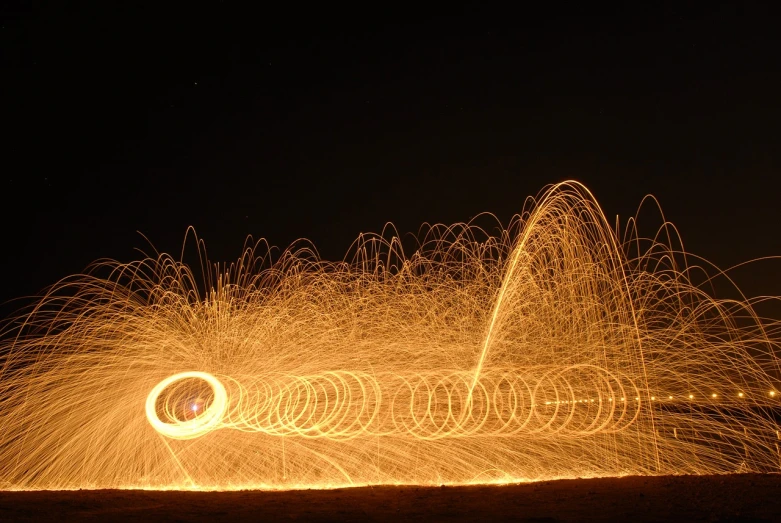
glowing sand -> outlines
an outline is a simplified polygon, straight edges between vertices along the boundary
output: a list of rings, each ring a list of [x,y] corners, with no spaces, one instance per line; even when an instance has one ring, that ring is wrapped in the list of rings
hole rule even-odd
[[[776,384],[779,372],[778,323],[756,317],[751,301],[718,300],[694,279],[704,273],[688,265],[665,225],[653,239],[638,238],[632,225],[621,239],[586,189],[572,182],[551,187],[537,200],[528,200],[521,217],[494,236],[472,225],[435,226],[422,235],[416,252],[406,257],[397,238],[361,235],[344,263],[321,262],[307,248],[290,248],[272,262],[268,250],[250,249],[232,266],[204,266],[204,297],[190,268],[166,255],[127,264],[102,263],[95,269],[109,275],[81,275],[58,282],[28,315],[7,325],[0,350],[0,488],[284,488],[403,483],[422,484],[500,482],[571,477],[779,470]]]

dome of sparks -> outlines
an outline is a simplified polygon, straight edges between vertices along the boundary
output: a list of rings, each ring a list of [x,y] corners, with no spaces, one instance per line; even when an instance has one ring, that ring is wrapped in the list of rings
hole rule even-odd
[[[718,299],[711,283],[725,274],[682,250],[674,229],[667,221],[649,237],[640,236],[635,219],[622,231],[609,223],[589,190],[574,181],[552,186],[526,204],[509,226],[481,227],[474,223],[424,228],[410,250],[392,229],[359,237],[341,262],[321,261],[307,243],[297,243],[277,255],[260,242],[231,264],[191,266],[166,254],[129,263],[101,262],[90,272],[57,282],[30,310],[5,324],[0,352],[0,488],[33,488],[318,488],[373,484],[465,484],[638,474],[696,474],[779,470],[779,322],[759,317],[753,300]]]

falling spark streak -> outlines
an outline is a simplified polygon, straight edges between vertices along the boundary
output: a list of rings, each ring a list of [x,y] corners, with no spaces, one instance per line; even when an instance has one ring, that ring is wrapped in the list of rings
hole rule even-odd
[[[528,199],[521,215],[494,237],[473,223],[431,227],[422,233],[413,256],[406,256],[396,235],[361,235],[343,262],[323,262],[306,243],[296,243],[274,260],[266,244],[258,243],[232,265],[209,265],[200,241],[202,282],[188,265],[165,254],[130,263],[100,262],[88,273],[57,282],[28,312],[5,323],[0,344],[0,489],[141,488],[171,489],[318,488],[373,484],[466,484],[623,475],[777,471],[779,349],[781,323],[757,316],[753,300],[719,300],[708,292],[715,277],[730,281],[725,272],[689,265],[671,224],[665,222],[652,238],[641,237],[631,219],[622,239],[610,225],[590,192],[575,181],[549,187],[538,199]]]

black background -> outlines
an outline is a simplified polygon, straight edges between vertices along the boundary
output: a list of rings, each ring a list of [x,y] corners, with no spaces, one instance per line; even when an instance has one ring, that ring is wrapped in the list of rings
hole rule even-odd
[[[157,5],[2,2],[2,143],[0,226],[3,280],[0,302],[32,293],[104,256],[129,262],[147,245],[139,230],[161,251],[177,253],[190,224],[206,242],[212,261],[235,260],[248,234],[283,247],[299,237],[311,238],[325,259],[340,259],[360,231],[378,231],[390,220],[403,232],[415,232],[423,222],[454,223],[488,210],[505,222],[545,185],[568,179],[581,180],[594,192],[609,218],[633,216],[644,194],[653,193],[682,234],[686,249],[725,267],[755,257],[781,254],[779,191],[781,65],[777,13],[764,8],[713,3],[697,8],[680,8],[677,2],[619,10],[589,6],[572,11],[564,4],[548,9],[476,10],[452,4],[443,10],[306,8],[239,10],[214,2],[207,11],[188,5],[163,10]],[[749,294],[781,294],[776,262],[760,262],[735,274]]]

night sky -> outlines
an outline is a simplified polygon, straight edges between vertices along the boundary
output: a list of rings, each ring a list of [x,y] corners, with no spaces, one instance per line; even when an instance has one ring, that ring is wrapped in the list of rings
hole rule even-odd
[[[588,184],[610,217],[633,215],[644,194],[653,193],[681,232],[687,249],[725,267],[750,258],[781,254],[779,182],[781,163],[781,52],[778,13],[718,5],[693,9],[651,6],[624,11],[597,9],[501,12],[450,7],[444,11],[304,9],[239,11],[215,2],[204,12],[186,6],[164,13],[157,5],[125,7],[58,2],[31,7],[29,2],[2,2],[0,36],[3,134],[0,169],[2,268],[0,302],[33,293],[103,256],[130,262],[146,244],[139,230],[161,251],[179,252],[187,226],[194,225],[214,262],[235,260],[248,234],[283,247],[299,237],[311,238],[325,259],[340,259],[359,232],[378,231],[390,220],[403,232],[416,231],[422,222],[457,223],[487,210],[506,221],[547,184],[573,178]],[[780,263],[763,262],[737,276],[748,292],[781,294]]]

